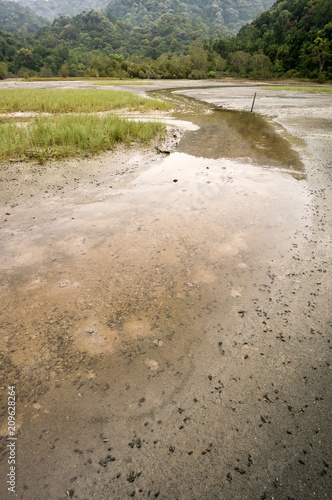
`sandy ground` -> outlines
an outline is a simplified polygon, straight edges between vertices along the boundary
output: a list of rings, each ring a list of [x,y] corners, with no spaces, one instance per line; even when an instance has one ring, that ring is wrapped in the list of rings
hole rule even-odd
[[[253,94],[257,92],[255,111],[274,126],[283,143],[274,138],[278,159],[256,137],[265,133],[258,116],[248,136],[249,121],[241,115],[231,132],[208,128],[217,114],[200,107],[186,117],[192,124],[177,148],[186,115],[176,116],[176,131],[164,149],[172,149],[172,155],[158,155],[155,150],[122,149],[96,158],[55,163],[44,166],[11,163],[1,166],[1,431],[0,498],[47,499],[96,499],[155,498],[192,500],[331,499],[331,319],[330,266],[332,122],[331,96],[267,91],[255,85],[234,86],[215,84],[213,89],[188,89],[185,94],[223,109],[250,111]],[[16,385],[15,449],[8,448],[8,420],[7,387]],[[158,82],[156,88],[205,87],[206,82]],[[15,454],[15,493],[7,492],[10,454]],[[300,160],[292,165],[287,163],[289,144]],[[255,136],[255,147],[267,153],[261,157],[248,143]],[[152,88],[138,87],[129,89],[141,93]]]

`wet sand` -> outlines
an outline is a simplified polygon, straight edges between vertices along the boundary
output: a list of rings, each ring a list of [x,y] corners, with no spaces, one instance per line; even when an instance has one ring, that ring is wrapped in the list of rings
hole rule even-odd
[[[93,159],[57,163],[43,167],[20,163],[1,167],[1,374],[2,398],[0,488],[3,498],[44,499],[98,499],[151,498],[176,499],[323,499],[332,497],[331,472],[330,260],[329,241],[331,225],[331,98],[323,95],[271,94],[259,87],[249,85],[184,91],[191,99],[174,118],[195,123],[175,148],[181,133],[177,130],[170,155],[159,155],[153,150],[122,150]],[[6,386],[15,385],[17,397],[16,494],[6,492],[8,467]],[[185,87],[183,82],[156,83],[157,88]],[[246,115],[256,91],[255,117]],[[154,89],[140,87],[129,89],[138,92]]]

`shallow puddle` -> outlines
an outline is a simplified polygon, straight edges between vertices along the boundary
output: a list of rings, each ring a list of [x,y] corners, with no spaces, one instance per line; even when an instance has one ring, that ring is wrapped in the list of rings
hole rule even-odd
[[[199,130],[187,132],[178,147],[178,151],[201,157],[218,159],[219,158],[237,159],[266,167],[274,167],[285,169],[295,174],[297,178],[303,178],[303,166],[299,154],[293,149],[289,138],[285,138],[280,130],[258,115],[248,112],[224,110],[212,104],[208,104],[179,94],[179,89],[175,93],[168,91],[153,92],[153,96],[174,100],[177,105],[186,109],[185,113],[176,113],[178,119],[190,119],[195,125],[200,126]],[[204,99],[202,91],[198,93],[198,98]],[[211,88],[208,95],[211,99]]]
[[[145,339],[151,342],[172,335],[176,329],[192,343],[198,334],[195,328],[196,310],[221,296],[238,300],[246,291],[249,275],[263,263],[279,258],[294,230],[302,224],[303,193],[297,172],[301,173],[301,163],[289,144],[260,117],[247,113],[216,111],[204,104],[191,100],[185,109],[186,98],[175,96],[187,112],[177,114],[180,119],[189,118],[201,128],[187,132],[176,151],[140,175],[128,189],[116,191],[104,201],[69,207],[69,215],[52,219],[52,215],[63,202],[60,198],[53,200],[48,223],[38,224],[38,216],[27,233],[23,228],[3,241],[1,264],[4,313],[7,323],[5,338],[13,348],[13,335],[18,339],[9,356],[12,362],[24,359],[25,363],[43,364],[46,356],[48,367],[57,365],[60,346],[67,355],[70,349],[92,354],[111,352]],[[51,331],[58,324],[58,336],[53,337]],[[30,334],[16,337],[25,330]],[[289,171],[296,177],[285,175]]]
[[[73,364],[73,352],[95,354],[112,353],[122,348],[131,357],[137,355],[137,346],[144,342],[151,346],[155,341],[170,342],[175,334],[180,340],[176,348],[181,352],[185,341],[192,344],[200,338],[202,327],[214,310],[213,302],[217,300],[236,308],[246,294],[252,273],[260,274],[259,269],[276,260],[286,252],[295,227],[302,226],[303,194],[301,184],[289,175],[238,161],[204,158],[177,151],[141,174],[129,188],[117,191],[106,200],[70,208],[69,214],[40,225],[36,222],[27,233],[23,230],[6,238],[2,250],[2,285],[6,338],[11,338],[9,359],[15,364],[23,362],[41,369]]]

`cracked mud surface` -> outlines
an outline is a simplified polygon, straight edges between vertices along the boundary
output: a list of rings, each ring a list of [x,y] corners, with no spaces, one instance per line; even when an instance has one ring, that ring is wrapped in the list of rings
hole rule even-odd
[[[190,101],[175,118],[186,119],[201,127],[187,132],[173,153],[162,157],[151,150],[119,150],[116,154],[40,167],[22,163],[1,166],[1,404],[1,497],[31,499],[99,499],[152,498],[192,500],[331,499],[331,326],[329,241],[331,226],[331,104],[326,97],[306,94],[297,99],[251,86],[185,90],[185,94],[215,106],[238,111],[226,116],[203,103]],[[17,397],[17,494],[7,494],[4,478],[8,470],[6,386],[15,385]],[[244,114],[254,92],[258,92],[255,108],[267,121]]]

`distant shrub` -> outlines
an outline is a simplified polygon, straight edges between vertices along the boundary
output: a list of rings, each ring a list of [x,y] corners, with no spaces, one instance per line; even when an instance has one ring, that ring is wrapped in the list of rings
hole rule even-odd
[[[17,76],[21,78],[29,78],[37,75],[37,72],[29,69],[25,67],[21,67],[17,73]]]
[[[327,72],[323,71],[318,74],[316,79],[318,83],[323,83],[327,81],[328,79]]]
[[[63,78],[67,78],[69,75],[69,73],[66,67],[64,66],[62,66],[60,72],[60,76]]]
[[[248,64],[249,74],[251,78],[263,79],[267,79],[271,77],[272,64],[269,57],[261,53],[257,53],[251,57]]]
[[[44,66],[40,69],[39,74],[39,76],[43,78],[49,78],[53,77],[53,73],[51,69],[49,67],[45,66]]]
[[[8,66],[4,62],[0,62],[0,80],[1,80],[5,79],[8,75]]]
[[[194,70],[190,73],[189,78],[192,79],[204,79],[206,78],[206,74],[205,71],[198,70]]]
[[[301,77],[300,73],[296,70],[294,69],[292,69],[288,71],[284,74],[284,78],[299,78]]]

